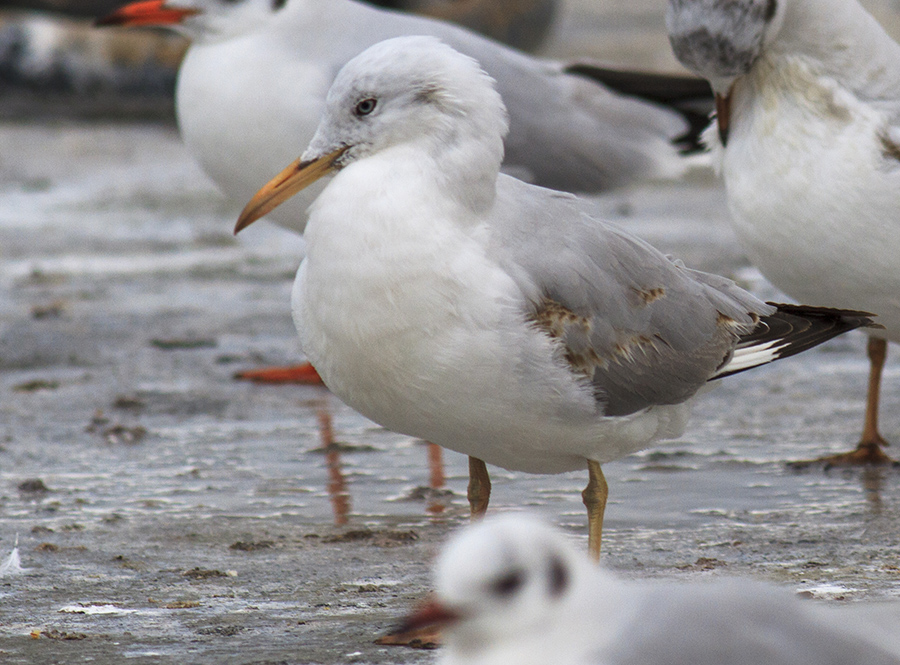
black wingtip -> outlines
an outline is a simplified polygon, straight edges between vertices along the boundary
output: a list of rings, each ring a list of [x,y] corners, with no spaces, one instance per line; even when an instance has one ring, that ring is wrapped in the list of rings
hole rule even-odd
[[[835,335],[858,328],[885,329],[885,327],[875,321],[876,314],[865,311],[803,305],[785,303],[767,302],[778,309],[777,314],[791,315],[822,323],[829,322],[837,329],[841,329]]]
[[[702,133],[710,123],[710,116],[714,108],[714,96],[709,83],[704,79],[689,74],[667,74],[635,71],[619,69],[592,62],[575,62],[565,67],[564,72],[593,80],[617,92],[669,107],[683,117],[689,127],[685,132],[671,141],[683,152],[687,154],[706,150],[701,140]]]
[[[873,321],[875,314],[863,311],[770,302],[778,310],[770,315],[761,316],[759,323],[752,331],[740,337],[738,348],[756,347],[762,350],[768,349],[770,356],[752,364],[743,364],[739,368],[717,374],[714,378],[718,379],[747,370],[758,365],[792,356],[812,348],[842,334],[859,328],[880,329],[885,327]]]

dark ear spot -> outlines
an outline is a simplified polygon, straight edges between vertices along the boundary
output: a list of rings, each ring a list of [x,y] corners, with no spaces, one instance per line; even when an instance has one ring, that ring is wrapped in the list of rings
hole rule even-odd
[[[272,7],[273,11],[278,11],[286,6],[288,0],[272,0]]]
[[[564,563],[557,556],[552,556],[550,564],[550,596],[556,598],[563,594],[569,586],[569,573]]]
[[[442,89],[437,84],[424,84],[416,91],[415,100],[420,103],[441,105],[442,101]]]
[[[507,598],[515,594],[524,582],[525,576],[523,572],[519,570],[514,570],[495,581],[491,585],[491,589],[494,594],[500,597]]]
[[[768,0],[764,16],[764,20],[767,22],[771,21],[775,14],[777,10],[777,0]]]

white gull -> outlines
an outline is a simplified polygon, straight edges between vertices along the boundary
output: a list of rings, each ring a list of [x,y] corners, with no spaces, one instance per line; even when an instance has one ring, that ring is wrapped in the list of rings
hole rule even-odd
[[[437,660],[440,665],[777,665],[898,665],[897,639],[886,632],[853,634],[859,607],[825,611],[813,601],[801,601],[787,591],[755,581],[737,578],[675,582],[626,582],[594,564],[565,537],[529,515],[505,515],[489,518],[454,535],[439,557],[435,567],[436,594],[408,617],[401,631],[442,625],[445,647]],[[891,608],[886,608],[895,622],[897,602]]]
[[[334,175],[310,209],[306,256],[297,275],[291,302],[302,347],[330,390],[356,410],[384,426],[470,455],[472,513],[483,513],[490,492],[484,462],[532,473],[557,473],[588,466],[590,479],[583,496],[588,509],[592,552],[598,555],[607,488],[600,465],[683,432],[691,398],[711,380],[792,354],[871,321],[860,313],[766,305],[725,278],[686,269],[635,237],[588,215],[589,206],[573,196],[531,185],[499,173],[507,121],[500,95],[476,62],[429,36],[391,39],[367,49],[341,70],[328,96],[326,113],[304,156],[265,186],[244,209],[235,231],[239,231],[322,176]]]
[[[718,99],[717,129],[706,133],[724,177],[734,228],[754,264],[776,287],[801,302],[822,306],[855,308],[873,312],[884,329],[868,329],[871,368],[863,433],[856,451],[824,459],[830,463],[891,462],[880,447],[887,444],[877,429],[881,375],[889,341],[900,340],[900,48],[856,0],[670,0],[667,21],[672,48],[684,65],[710,80]]]

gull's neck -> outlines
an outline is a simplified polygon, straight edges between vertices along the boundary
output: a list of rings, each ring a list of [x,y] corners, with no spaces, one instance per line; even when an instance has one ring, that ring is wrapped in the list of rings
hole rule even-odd
[[[432,145],[426,152],[430,162],[428,170],[436,185],[443,193],[459,205],[463,214],[472,213],[480,217],[493,205],[496,195],[496,183],[499,173],[500,163],[496,156],[496,149],[492,150],[490,142],[470,140],[449,144]],[[500,149],[502,157],[502,143]]]
[[[464,168],[462,175],[453,155],[444,154],[437,157],[418,141],[399,144],[351,163],[334,177],[310,209],[311,219],[306,234],[310,256],[323,233],[344,238],[360,233],[383,239],[387,237],[420,237],[425,245],[438,242],[445,232],[455,228],[466,233],[479,226],[491,211],[496,195],[497,170]]]
[[[817,62],[824,72],[865,98],[873,100],[900,98],[900,47],[856,0],[781,0],[787,3],[784,23],[773,43],[766,47],[771,55],[803,55]]]

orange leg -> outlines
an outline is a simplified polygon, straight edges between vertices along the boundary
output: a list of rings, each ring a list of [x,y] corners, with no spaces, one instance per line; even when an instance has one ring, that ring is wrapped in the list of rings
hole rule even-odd
[[[311,364],[305,363],[301,365],[284,367],[269,367],[235,373],[234,378],[244,380],[248,380],[260,383],[268,383],[273,384],[288,383],[308,385],[323,385],[321,378]]]
[[[428,454],[430,477],[430,487],[435,490],[444,488],[445,483],[445,476],[443,462],[442,448],[436,444],[428,442]]]
[[[881,448],[890,444],[879,434],[878,427],[880,392],[882,373],[887,354],[887,342],[883,339],[870,337],[868,344],[867,351],[870,362],[870,371],[863,433],[856,449],[847,453],[826,457],[819,460],[829,465],[843,466],[860,465],[893,464],[893,460]]]
[[[329,473],[328,492],[332,502],[335,524],[339,526],[347,524],[350,510],[350,498],[342,468],[339,448],[335,443],[333,431],[333,423],[331,413],[326,400],[317,410],[317,416],[319,424],[320,438],[326,457],[326,463]]]
[[[442,448],[434,443],[427,442],[428,454],[428,460],[430,475],[430,481],[429,485],[432,490],[441,490],[445,484],[445,475],[444,470]],[[445,508],[445,504],[439,499],[432,499],[426,507],[426,512],[432,515],[438,515],[444,512]]]

